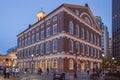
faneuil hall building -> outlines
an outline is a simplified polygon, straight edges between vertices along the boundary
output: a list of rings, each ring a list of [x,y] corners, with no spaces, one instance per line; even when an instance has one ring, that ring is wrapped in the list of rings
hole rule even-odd
[[[46,15],[44,11],[41,10],[37,15],[37,22],[32,25],[28,25],[30,26],[25,30],[19,34],[17,36],[18,47],[17,51],[17,55],[18,59],[17,58],[18,67],[22,69],[26,68],[36,70],[39,68],[41,68],[44,72],[48,67],[50,70],[54,69],[58,71],[67,72],[73,72],[74,70],[74,63],[77,62],[77,70],[80,71],[84,71],[88,68],[92,69],[97,67],[100,68],[102,60],[101,59],[101,31],[97,24],[95,19],[88,5],[83,6],[67,4],[63,4],[57,8],[53,11],[47,15]]]

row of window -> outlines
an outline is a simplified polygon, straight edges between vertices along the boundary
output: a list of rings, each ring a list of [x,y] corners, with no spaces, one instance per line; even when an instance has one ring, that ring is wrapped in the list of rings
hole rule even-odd
[[[87,45],[81,44],[78,42],[76,42],[75,45],[75,49],[77,49],[77,54],[81,54],[80,53],[83,55],[87,54],[87,56],[95,57],[100,58],[100,50],[97,49]],[[73,52],[74,48],[74,43],[72,39],[70,39],[69,42],[69,51],[73,53],[74,51]]]
[[[22,50],[18,52],[18,58],[31,57],[32,53],[33,54],[36,56],[41,55],[39,54],[44,55],[46,51],[46,54],[49,54],[50,52],[50,48],[53,47],[53,52],[57,52],[58,47],[57,49],[58,43],[57,39],[54,39],[53,42],[53,46],[50,45],[50,41],[49,41],[45,43],[43,43],[39,45],[29,48],[28,48],[24,50]],[[46,50],[45,51],[45,49],[46,49]]]
[[[39,67],[44,68],[45,63],[47,67],[48,68],[52,67],[53,68],[57,68],[58,66],[57,60],[55,59],[51,61],[49,60],[37,62],[34,62],[34,67],[37,68]],[[18,65],[20,68],[24,68],[24,66],[27,68],[32,68],[32,66],[31,62],[27,62],[23,63],[18,63]]]
[[[84,28],[80,28],[82,29],[80,30],[78,25],[76,25],[76,31],[75,29],[76,34],[75,32],[76,36],[77,37],[81,37],[83,39],[87,38],[86,39],[86,40],[91,42],[99,46],[100,46],[100,38],[96,36],[96,35],[91,32],[90,33],[87,29],[86,32]],[[74,27],[73,22],[71,20],[69,23],[69,33],[73,35]],[[85,34],[86,34],[86,35],[85,36]]]
[[[21,40],[19,40],[19,45],[18,43],[19,47],[18,45],[19,48],[27,45],[28,44],[34,43],[35,41],[39,41],[40,39],[44,39],[45,35],[44,30],[39,33],[38,31],[34,36],[33,34],[31,38],[30,36],[24,40],[24,38]],[[53,26],[53,35],[57,34],[58,30],[57,27],[58,29],[57,24],[56,24],[54,25]],[[46,29],[46,37],[49,37],[51,34],[50,27]]]

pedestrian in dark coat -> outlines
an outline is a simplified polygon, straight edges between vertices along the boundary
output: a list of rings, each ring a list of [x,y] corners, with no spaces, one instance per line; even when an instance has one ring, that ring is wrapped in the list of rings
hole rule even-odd
[[[3,70],[3,73],[5,79],[6,77],[6,66]]]
[[[49,69],[47,67],[47,75],[49,75]]]

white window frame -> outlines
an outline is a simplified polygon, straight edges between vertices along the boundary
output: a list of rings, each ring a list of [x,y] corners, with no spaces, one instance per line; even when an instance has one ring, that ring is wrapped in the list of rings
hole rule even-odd
[[[44,39],[44,31],[41,31],[41,39]]]
[[[87,41],[89,41],[89,31],[87,29]]]
[[[58,43],[57,45],[57,39],[54,39],[53,42],[53,52],[57,52],[57,47]],[[54,49],[55,43],[56,40],[56,50]]]
[[[47,28],[46,33],[47,37],[48,37],[51,35],[49,34],[50,28]]]
[[[57,16],[54,16],[53,18],[53,22],[57,21]]]
[[[72,34],[73,34],[73,28],[74,26],[72,21],[70,21],[69,24],[69,33]]]
[[[58,30],[57,24],[53,25],[53,34],[57,34]],[[55,26],[57,31],[55,32],[54,28],[55,30]]]
[[[44,46],[45,46],[43,42],[40,46],[40,52],[42,56],[44,53]]]
[[[71,39],[68,41],[70,42],[69,45],[70,43],[69,50],[71,52],[73,52],[73,40]],[[71,47],[72,50],[70,50],[70,45]]]
[[[46,53],[50,53],[50,49],[48,51],[48,48],[50,48],[50,41],[49,40],[46,44]]]
[[[79,27],[80,26],[76,25],[76,37],[79,37]]]
[[[32,43],[36,42],[35,41],[35,35],[32,35]]]
[[[76,42],[76,44],[77,54],[81,53],[79,51],[79,42]],[[78,44],[78,48],[77,46]]]
[[[81,30],[82,34],[80,35],[82,35],[82,39],[84,39],[84,34],[85,32],[83,27]]]
[[[39,41],[39,33],[36,33],[36,41]]]

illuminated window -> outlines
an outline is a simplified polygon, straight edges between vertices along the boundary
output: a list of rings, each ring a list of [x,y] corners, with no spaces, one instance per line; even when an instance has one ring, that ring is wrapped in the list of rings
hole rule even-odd
[[[57,60],[53,60],[53,68],[57,68]]]
[[[70,59],[69,62],[69,69],[73,69],[74,67],[74,63],[72,59]]]

